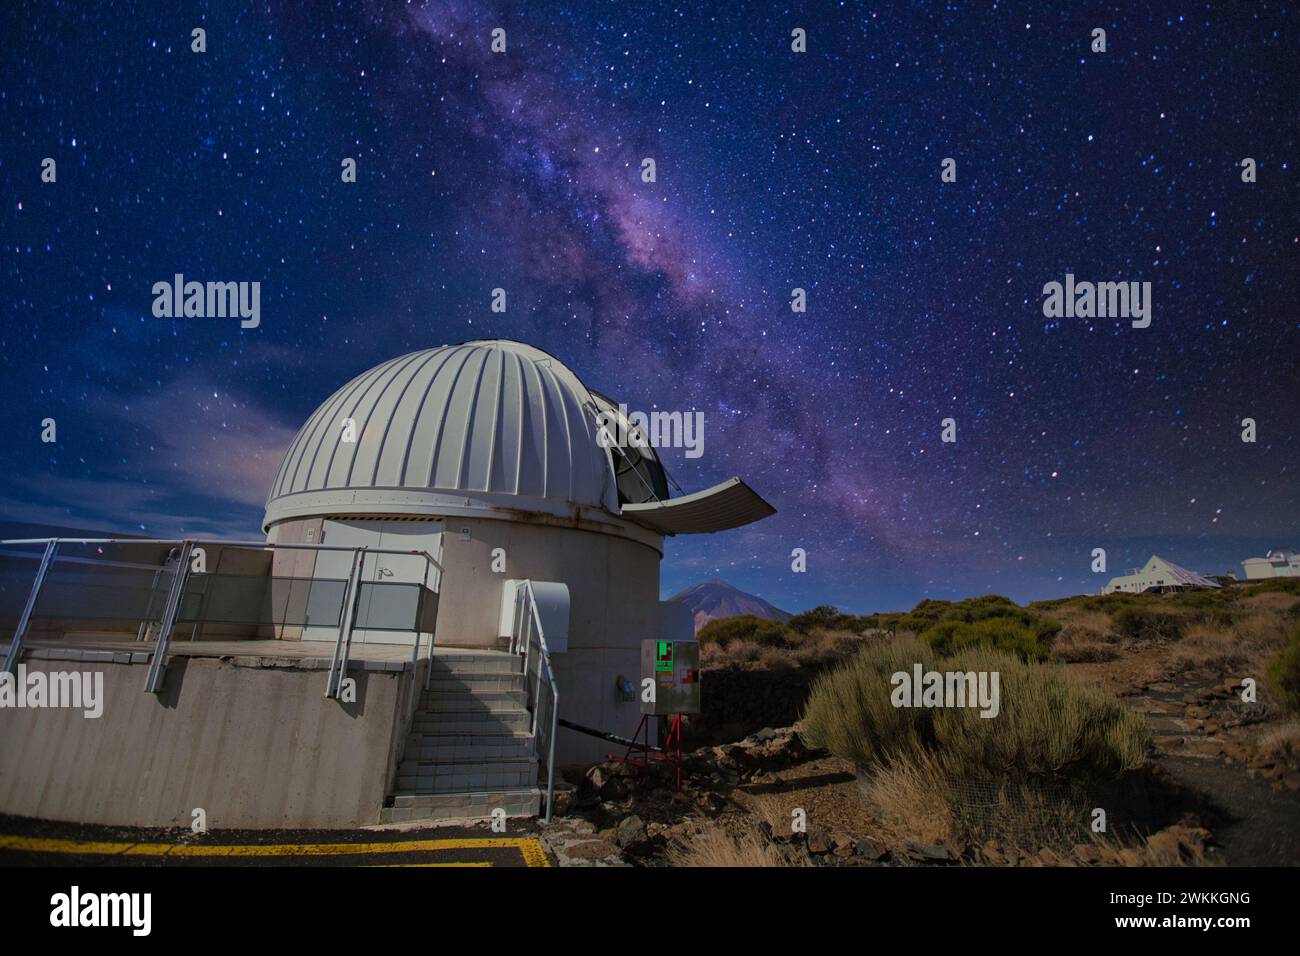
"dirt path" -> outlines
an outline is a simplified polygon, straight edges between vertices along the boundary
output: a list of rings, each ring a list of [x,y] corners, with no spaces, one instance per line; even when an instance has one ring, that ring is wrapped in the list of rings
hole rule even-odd
[[[1147,716],[1153,735],[1152,765],[1177,791],[1162,795],[1166,820],[1192,810],[1212,833],[1219,860],[1230,866],[1300,865],[1300,791],[1279,786],[1247,770],[1252,758],[1250,745],[1263,726],[1249,723],[1235,694],[1225,690],[1233,675],[1214,667],[1188,672],[1172,665],[1176,643],[1161,642],[1127,647],[1116,660],[1069,665],[1073,672],[1114,692],[1131,708]]]
[[[1127,705],[1145,714],[1152,728],[1155,753],[1151,762],[1181,790],[1177,805],[1181,809],[1194,809],[1219,845],[1219,858],[1228,866],[1300,865],[1300,792],[1276,788],[1267,780],[1250,776],[1244,763],[1246,754],[1241,746],[1240,729],[1229,731],[1221,728],[1224,703],[1214,703],[1212,689],[1223,681],[1167,679],[1146,685],[1141,692],[1125,698]],[[1207,733],[1207,718],[1216,731]]]
[[[1221,857],[1228,866],[1300,865],[1300,792],[1275,790],[1267,781],[1249,778],[1243,767],[1212,759],[1160,754],[1153,762],[1201,804],[1199,808],[1220,849]]]

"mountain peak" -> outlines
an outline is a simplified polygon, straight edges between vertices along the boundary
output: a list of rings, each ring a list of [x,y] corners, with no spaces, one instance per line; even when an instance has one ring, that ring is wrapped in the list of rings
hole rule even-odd
[[[685,588],[670,599],[687,605],[693,613],[696,633],[710,620],[739,615],[751,615],[769,620],[782,621],[788,620],[792,615],[774,606],[758,596],[742,591],[717,576],[705,582]]]

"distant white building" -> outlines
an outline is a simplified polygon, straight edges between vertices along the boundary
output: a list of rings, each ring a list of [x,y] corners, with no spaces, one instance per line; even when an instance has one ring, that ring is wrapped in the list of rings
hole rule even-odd
[[[1134,570],[1129,574],[1113,578],[1104,588],[1103,593],[1123,592],[1139,593],[1151,590],[1159,592],[1200,588],[1220,588],[1219,584],[1204,576],[1186,569],[1158,556],[1153,555],[1143,568]]]
[[[1290,548],[1269,549],[1264,557],[1247,559],[1241,562],[1245,570],[1247,579],[1251,580],[1278,577],[1300,577],[1300,552]]]

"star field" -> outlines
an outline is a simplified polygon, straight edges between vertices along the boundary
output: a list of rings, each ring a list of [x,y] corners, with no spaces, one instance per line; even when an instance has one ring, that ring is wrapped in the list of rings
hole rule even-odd
[[[670,473],[689,492],[738,474],[779,509],[775,517],[730,533],[668,541],[664,593],[718,575],[791,611],[824,602],[863,612],[994,591],[1019,600],[1092,590],[1155,553],[1205,573],[1241,572],[1239,560],[1300,541],[1300,312],[1297,144],[1300,140],[1300,13],[1293,3],[1072,5],[965,3],[869,8],[860,4],[342,3],[333,4],[21,4],[5,13],[0,83],[3,358],[8,422],[0,517],[140,533],[256,536],[270,479],[297,427],[342,381],[401,352],[475,338],[519,338],[557,355],[591,386],[635,408],[704,411],[704,456],[661,452]],[[155,319],[150,286],[179,272],[198,280],[261,282],[261,327],[242,330],[234,319]],[[1152,282],[1152,321],[1043,317],[1043,285],[1069,273],[1082,280]],[[1109,574],[1088,572],[1095,547],[1107,549]],[[43,418],[58,421],[58,443],[38,441]],[[791,573],[791,549],[807,549],[808,572]],[[192,28],[207,30],[207,52],[190,52]],[[507,312],[489,310],[492,289],[508,290]],[[807,30],[807,53],[791,52],[792,28]],[[340,181],[342,158],[356,158],[357,182]],[[791,289],[807,290],[807,312],[791,312]],[[41,182],[42,158],[57,160],[57,182]],[[1107,30],[1107,52],[1090,51],[1093,28]],[[1241,181],[1242,158],[1257,160],[1257,182]],[[1258,422],[1258,441],[1241,442],[1244,417]],[[495,27],[508,33],[504,55],[489,50]],[[939,179],[945,157],[956,159],[957,182]],[[641,181],[642,158],[655,159],[656,182]],[[939,440],[951,416],[957,443]]]

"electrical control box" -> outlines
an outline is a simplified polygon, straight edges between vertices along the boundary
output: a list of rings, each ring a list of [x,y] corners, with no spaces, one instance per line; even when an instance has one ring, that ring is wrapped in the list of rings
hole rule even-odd
[[[701,712],[701,690],[699,644],[695,641],[648,639],[642,641],[641,656],[641,685],[640,689],[641,713],[650,715],[697,714]],[[647,700],[647,679],[653,683],[653,700]]]

